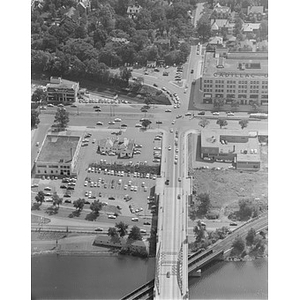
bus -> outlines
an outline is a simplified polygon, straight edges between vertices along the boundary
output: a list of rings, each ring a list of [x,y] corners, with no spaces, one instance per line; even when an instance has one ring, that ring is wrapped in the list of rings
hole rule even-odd
[[[268,114],[264,113],[250,113],[249,118],[263,119],[267,119],[268,118]]]

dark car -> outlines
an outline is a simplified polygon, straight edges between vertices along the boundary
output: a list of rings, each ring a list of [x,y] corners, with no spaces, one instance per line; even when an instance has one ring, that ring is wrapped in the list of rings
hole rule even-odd
[[[93,106],[94,109],[98,109],[101,108],[97,105]]]
[[[68,187],[65,185],[61,185],[60,188],[65,189]]]
[[[72,203],[70,199],[69,201],[68,199],[63,202],[65,203]]]
[[[168,178],[165,182],[166,185],[169,185],[169,180]]]
[[[96,228],[95,231],[103,231],[103,228]]]
[[[74,187],[73,186],[69,186],[68,185],[67,190],[74,190]]]
[[[71,197],[71,195],[70,194],[66,194],[62,197]]]
[[[107,199],[111,200],[115,200],[115,198],[114,197],[110,197]]]
[[[90,204],[90,202],[89,201],[85,201],[85,204]]]
[[[197,114],[200,115],[205,115],[205,111],[201,111]]]
[[[142,224],[146,225],[151,225],[151,223],[147,221]]]
[[[195,73],[194,72],[193,68],[191,71],[191,74]]]
[[[142,107],[141,112],[147,112],[147,109],[143,108]]]
[[[154,87],[158,87],[158,86],[155,82],[153,85]]]
[[[237,223],[236,222],[232,222],[228,225],[233,226],[237,226]]]

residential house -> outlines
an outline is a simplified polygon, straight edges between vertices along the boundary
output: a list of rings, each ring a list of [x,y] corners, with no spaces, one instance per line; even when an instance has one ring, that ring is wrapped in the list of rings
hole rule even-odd
[[[132,4],[134,5],[129,5],[127,9],[127,13],[128,17],[132,19],[136,18],[136,16],[140,11],[142,8],[141,6],[137,4]]]
[[[258,31],[260,27],[260,23],[244,23],[242,26],[242,32],[245,34],[250,33],[254,33],[255,35]]]
[[[216,37],[211,37],[209,40],[208,44],[212,46],[220,46],[218,45],[222,46],[224,45],[223,42],[223,37],[219,36],[214,36]]]
[[[87,14],[91,11],[91,4],[90,0],[80,0],[77,4],[77,6],[76,7],[79,12],[80,15]]]
[[[156,66],[156,61],[147,61],[146,67],[147,66],[149,68],[155,68]]]
[[[211,16],[211,18],[222,19],[228,19],[230,17],[231,11],[230,7],[225,6],[221,6],[218,2],[214,7]]]
[[[224,33],[229,34],[233,34],[234,27],[235,25],[234,23],[230,23],[227,19],[211,19],[211,31],[215,34],[220,33],[218,34]]]
[[[264,13],[264,7],[262,6],[248,6],[247,13],[248,19],[252,20],[253,21],[257,20],[257,22],[260,22],[262,20]]]
[[[77,10],[73,7],[71,7],[64,15],[67,17],[72,18],[74,15],[76,11]]]

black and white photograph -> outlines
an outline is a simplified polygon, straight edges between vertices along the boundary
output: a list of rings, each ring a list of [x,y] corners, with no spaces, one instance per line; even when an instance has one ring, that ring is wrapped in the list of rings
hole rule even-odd
[[[295,287],[288,271],[280,269],[281,265],[292,266],[295,256],[297,233],[297,207],[292,205],[299,196],[291,190],[297,187],[297,175],[281,169],[289,165],[296,170],[297,144],[298,136],[290,131],[299,128],[297,121],[297,92],[292,93],[285,83],[299,77],[280,70],[278,65],[288,65],[289,58],[297,62],[297,49],[285,33],[286,27],[279,31],[276,26],[289,22],[272,11],[274,1],[262,0],[32,0],[17,10],[26,20],[18,19],[17,34],[10,33],[12,61],[7,58],[10,72],[5,74],[13,84],[2,89],[9,90],[9,96],[3,96],[3,101],[23,103],[6,109],[7,115],[16,110],[16,115],[8,120],[16,127],[11,132],[7,121],[7,132],[14,140],[5,156],[9,169],[5,179],[10,182],[3,203],[7,217],[2,227],[13,225],[8,233],[12,240],[7,249],[15,260],[13,273],[18,273],[16,267],[27,272],[23,277],[27,292],[15,282],[6,299],[103,299],[200,300],[271,299],[284,295],[286,299],[297,299],[290,288],[276,295],[271,288],[280,286],[273,277],[279,277]],[[270,24],[273,42],[269,52],[269,12],[278,24]],[[9,9],[3,29],[16,21]],[[277,49],[281,52],[269,61],[269,53]],[[29,104],[31,112],[31,129],[29,138]],[[296,11],[292,3],[287,3],[288,10]],[[296,122],[292,126],[287,122],[294,117]],[[279,110],[274,110],[272,104],[280,105]],[[272,130],[273,121],[280,129]],[[22,25],[27,32],[18,31]],[[24,81],[19,87],[17,80]]]

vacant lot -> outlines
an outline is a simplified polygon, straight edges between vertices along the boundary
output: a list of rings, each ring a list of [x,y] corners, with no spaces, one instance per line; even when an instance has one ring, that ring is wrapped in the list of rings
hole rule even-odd
[[[213,163],[209,164],[209,169],[198,169],[201,165],[201,163],[195,161],[196,151],[190,151],[190,162],[189,166],[190,174],[194,176],[193,186],[197,194],[202,193],[209,193],[212,208],[220,212],[220,219],[223,221],[227,221],[227,217],[229,213],[238,209],[238,201],[242,199],[255,199],[263,204],[267,204],[268,196],[268,176],[267,172],[268,168],[268,150],[267,146],[261,146],[261,154],[262,166],[260,171],[256,172],[250,172],[227,169],[230,164],[226,163]],[[190,135],[189,144],[190,149],[195,149],[196,138]],[[211,167],[219,167],[224,169],[218,170],[212,170]],[[207,165],[207,162],[203,162],[202,165]]]

